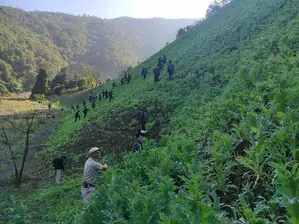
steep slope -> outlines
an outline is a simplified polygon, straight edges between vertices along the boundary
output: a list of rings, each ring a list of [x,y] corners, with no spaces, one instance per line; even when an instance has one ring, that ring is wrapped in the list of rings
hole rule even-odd
[[[170,125],[163,130],[164,136],[158,148],[154,146],[151,139],[144,147],[148,149],[141,153],[126,155],[123,164],[111,169],[102,179],[93,205],[88,209],[79,222],[90,223],[115,221],[137,223],[231,223],[236,222],[255,223],[283,221],[290,222],[286,212],[293,218],[292,222],[297,223],[295,208],[298,209],[298,203],[286,200],[299,196],[288,185],[294,182],[288,175],[295,175],[298,156],[296,152],[298,145],[297,138],[298,78],[298,1],[280,1],[236,0],[205,21],[134,70],[135,82],[130,86],[131,96],[127,100],[114,103],[114,107],[124,108],[123,102],[127,105],[144,105],[144,101],[159,101],[166,110],[171,110]],[[165,54],[175,62],[177,80],[169,82],[164,70],[161,82],[154,85],[151,75],[145,82],[139,78],[139,70],[144,66],[153,69],[159,55]],[[149,133],[154,127],[154,121],[160,117],[150,116]],[[120,89],[118,95],[125,93]],[[179,80],[181,74],[186,76]]]
[[[81,205],[76,204],[81,197],[72,190],[80,187],[81,172],[75,175],[77,182],[73,180],[68,181],[59,189],[50,188],[45,197],[35,196],[41,204],[49,201],[52,195],[56,197],[45,210],[48,215],[51,208],[55,215],[41,219],[46,222],[85,223],[241,223],[299,223],[298,211],[299,207],[298,199],[298,129],[299,121],[298,114],[299,20],[299,1],[269,0],[235,0],[208,18],[186,34],[143,63],[133,69],[133,83],[119,87],[114,90],[115,98],[114,102],[101,101],[95,110],[91,110],[87,120],[73,123],[73,113],[65,116],[61,127],[52,138],[47,151],[41,152],[38,156],[45,166],[50,153],[55,153],[65,148],[72,157],[72,166],[83,166],[87,149],[98,144],[106,156],[100,162],[108,162],[110,169],[101,176],[97,188],[97,192],[90,205],[81,213]],[[149,110],[148,140],[143,143],[144,150],[139,153],[126,153],[120,160],[113,149],[118,146],[117,155],[130,149],[123,136],[129,132],[128,139],[136,130],[132,114],[144,106]],[[153,74],[144,80],[140,76],[141,67],[148,67],[150,71],[156,66],[158,57],[164,54],[174,62],[176,67],[175,80],[169,81],[164,68],[159,83],[153,83]],[[57,207],[69,194],[74,198],[68,205]],[[67,215],[63,208],[67,208],[73,215]],[[163,129],[156,130],[158,123]],[[109,83],[102,88],[110,88]],[[161,114],[154,114],[161,109]],[[98,133],[99,139],[93,138]],[[70,209],[72,203],[77,205]]]
[[[26,90],[32,86],[36,72],[39,68],[44,68],[49,74],[54,75],[63,67],[78,60],[98,68],[102,71],[104,77],[116,77],[118,71],[132,65],[143,59],[162,47],[168,39],[173,38],[176,31],[182,24],[186,25],[194,20],[166,20],[172,25],[163,29],[170,32],[164,32],[167,34],[159,36],[165,39],[148,43],[137,37],[131,32],[137,24],[142,26],[142,20],[134,19],[130,19],[128,26],[120,24],[116,25],[114,20],[109,20],[86,16],[82,17],[59,13],[39,12],[28,12],[18,9],[6,7],[0,7],[0,64],[1,72],[0,76],[1,80],[0,87],[1,92],[21,90],[23,86]],[[151,33],[160,33],[164,24],[152,28]]]

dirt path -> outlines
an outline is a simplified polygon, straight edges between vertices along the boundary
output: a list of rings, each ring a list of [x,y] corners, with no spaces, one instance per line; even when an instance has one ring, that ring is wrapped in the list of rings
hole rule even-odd
[[[75,104],[80,103],[82,99],[89,96],[90,92],[95,90],[101,87],[99,86],[91,89],[88,89],[83,91],[59,97],[59,101],[64,105],[70,105],[68,106]]]

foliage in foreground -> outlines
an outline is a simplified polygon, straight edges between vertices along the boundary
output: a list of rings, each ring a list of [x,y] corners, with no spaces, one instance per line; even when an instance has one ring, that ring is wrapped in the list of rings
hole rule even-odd
[[[182,105],[175,105],[171,98],[164,98],[165,92],[159,99],[175,109],[171,121],[168,138],[165,135],[159,148],[152,147],[147,151],[137,154],[130,154],[125,157],[124,164],[106,174],[96,197],[78,223],[254,223],[299,222],[296,212],[298,208],[298,123],[298,35],[298,13],[294,8],[298,1],[249,1],[236,0],[200,24],[193,30],[133,71],[138,72],[141,66],[152,67],[160,54],[165,54],[177,63],[177,78],[186,76],[175,83],[164,80],[154,87],[154,91],[164,91],[185,101]],[[143,86],[144,90],[152,88]]]
[[[298,47],[298,9],[299,1],[267,0],[262,1],[256,0],[235,0],[210,17],[150,59],[133,70],[133,83],[128,86],[119,87],[114,91],[119,98],[112,103],[102,104],[100,113],[93,112],[93,119],[87,122],[105,122],[104,118],[107,113],[114,113],[115,108],[124,110],[141,105],[145,101],[159,101],[165,109],[172,111],[170,125],[162,131],[163,137],[159,146],[151,139],[145,145],[145,150],[140,153],[128,153],[118,166],[112,166],[102,177],[96,194],[91,203],[80,215],[71,217],[78,223],[241,223],[299,223],[298,210],[299,185],[298,162],[298,127],[299,123],[298,110]],[[154,85],[151,75],[145,80],[141,79],[139,72],[142,67],[153,68],[156,64],[158,57],[164,54],[174,61],[176,66],[176,78],[173,82],[168,81],[166,72],[162,72],[162,80]],[[80,126],[72,122],[61,126],[60,134],[51,140],[60,139],[66,144],[72,133],[72,126],[77,132]],[[64,127],[68,127],[66,135],[62,132]],[[71,117],[67,116],[64,121],[71,121]],[[150,122],[149,131],[155,127]],[[60,150],[59,146],[51,150]],[[62,221],[67,224],[68,219]]]

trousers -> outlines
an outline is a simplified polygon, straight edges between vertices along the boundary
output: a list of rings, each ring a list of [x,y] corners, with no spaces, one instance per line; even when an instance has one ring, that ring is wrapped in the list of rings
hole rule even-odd
[[[85,188],[83,187],[82,186],[81,190],[83,201],[84,203],[88,203],[90,198],[94,193],[96,188],[91,186],[89,186]]]

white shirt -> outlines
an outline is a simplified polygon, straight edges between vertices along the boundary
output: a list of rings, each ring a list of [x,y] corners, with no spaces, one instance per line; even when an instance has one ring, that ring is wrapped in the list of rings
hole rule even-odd
[[[103,165],[102,165],[98,162],[92,158],[90,157],[85,163],[84,168],[83,181],[87,182],[89,184],[95,185],[97,181],[99,171],[103,168]]]

